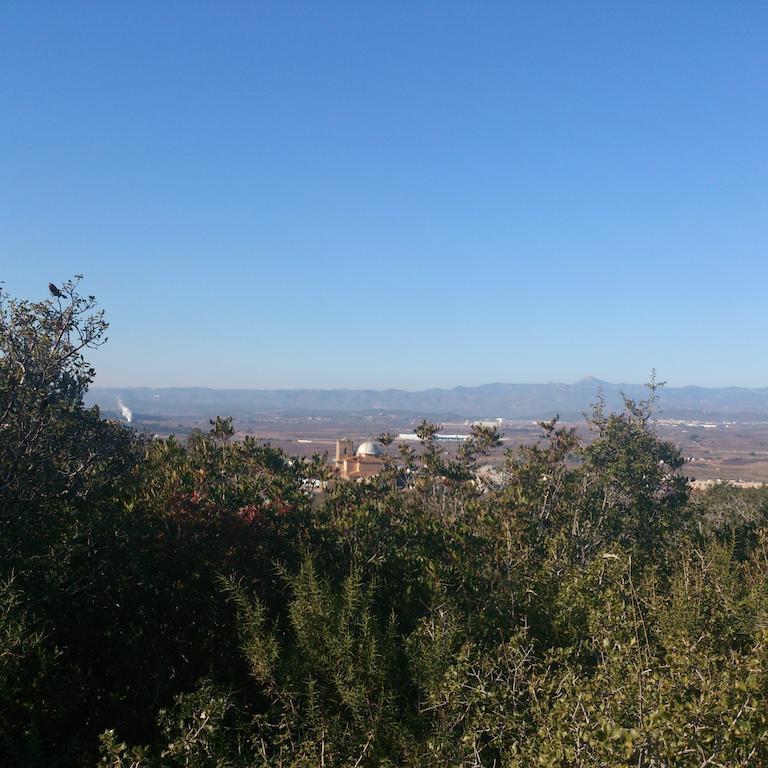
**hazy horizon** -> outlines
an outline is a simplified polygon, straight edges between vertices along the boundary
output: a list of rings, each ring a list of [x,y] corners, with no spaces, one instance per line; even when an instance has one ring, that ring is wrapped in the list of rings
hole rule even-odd
[[[327,387],[264,387],[252,386],[214,386],[191,384],[159,386],[139,384],[134,385],[102,384],[95,380],[90,389],[120,390],[145,389],[155,390],[178,389],[202,389],[216,391],[220,391],[325,390],[385,391],[396,390],[407,392],[420,392],[434,390],[472,389],[489,386],[572,386],[587,382],[595,382],[598,386],[603,384],[615,387],[628,386],[644,386],[649,382],[611,381],[588,375],[573,381],[554,380],[548,381],[489,381],[472,384],[462,383],[421,387],[376,386],[366,387],[331,386]],[[731,384],[709,386],[691,382],[684,384],[675,384],[659,379],[662,388],[682,389],[689,388],[716,389],[767,389],[768,384],[754,387]]]

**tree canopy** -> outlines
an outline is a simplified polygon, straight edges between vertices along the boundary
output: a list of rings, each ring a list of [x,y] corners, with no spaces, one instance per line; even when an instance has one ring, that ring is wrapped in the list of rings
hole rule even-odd
[[[494,428],[478,427],[458,452],[443,451],[437,425],[424,421],[416,430],[422,444],[397,448],[388,436],[384,471],[367,482],[337,482],[318,503],[306,481],[326,472],[322,457],[300,460],[254,438],[236,439],[232,421],[221,417],[187,439],[147,439],[82,404],[94,374],[86,353],[105,341],[106,323],[92,296],[81,296],[77,277],[45,301],[29,302],[0,295],[0,763],[11,766],[193,767],[310,766],[751,766],[768,764],[768,490],[723,488],[692,496],[679,451],[654,432],[655,383],[644,402],[626,400],[623,412],[609,413],[597,402],[586,439],[556,419],[541,425],[541,439],[508,454],[496,480],[488,483],[476,470],[501,437]]]

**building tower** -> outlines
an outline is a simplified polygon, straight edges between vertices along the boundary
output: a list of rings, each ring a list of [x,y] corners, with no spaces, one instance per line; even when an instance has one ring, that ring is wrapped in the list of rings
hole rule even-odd
[[[351,439],[345,438],[341,438],[336,440],[336,462],[340,463],[345,459],[351,458],[353,454],[353,443]]]

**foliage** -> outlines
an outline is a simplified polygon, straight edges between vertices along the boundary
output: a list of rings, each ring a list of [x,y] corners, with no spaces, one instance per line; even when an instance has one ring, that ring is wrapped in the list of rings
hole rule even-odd
[[[84,297],[77,292],[79,277],[63,285],[64,296],[37,302],[13,300],[0,289],[0,502],[6,510],[20,502],[28,503],[45,499],[83,496],[102,487],[107,479],[125,470],[125,451],[130,434],[99,418],[98,409],[84,409],[82,398],[95,373],[85,359],[84,352],[104,344],[107,325],[92,296]]]
[[[388,435],[384,472],[364,483],[339,482],[313,502],[310,479],[326,477],[323,459],[298,460],[254,438],[239,439],[232,420],[220,417],[188,439],[145,440],[82,404],[93,373],[82,354],[102,342],[106,325],[92,297],[82,298],[76,280],[63,284],[60,297],[32,304],[2,296],[0,318],[0,761],[3,765],[144,767],[363,766],[748,766],[768,764],[768,508],[765,491],[722,487],[691,497],[678,450],[653,432],[655,382],[643,402],[628,400],[619,414],[594,407],[588,439],[556,420],[542,424],[541,440],[508,454],[499,481],[483,482],[477,466],[501,438],[496,429],[477,426],[466,444],[447,450],[438,426],[425,421],[416,429],[422,445],[395,449]]]

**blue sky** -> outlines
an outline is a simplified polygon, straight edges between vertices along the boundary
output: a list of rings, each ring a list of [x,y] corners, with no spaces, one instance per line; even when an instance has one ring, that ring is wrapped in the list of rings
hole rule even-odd
[[[768,6],[761,2],[523,3],[453,2],[200,2],[62,3],[3,3],[0,14],[0,276],[12,296],[41,297],[48,282],[84,272],[86,291],[97,294],[111,323],[109,344],[93,355],[100,385],[193,385],[235,387],[425,387],[505,381],[573,381],[588,373],[611,381],[644,381],[653,367],[671,384],[768,386],[766,288],[768,281]]]

